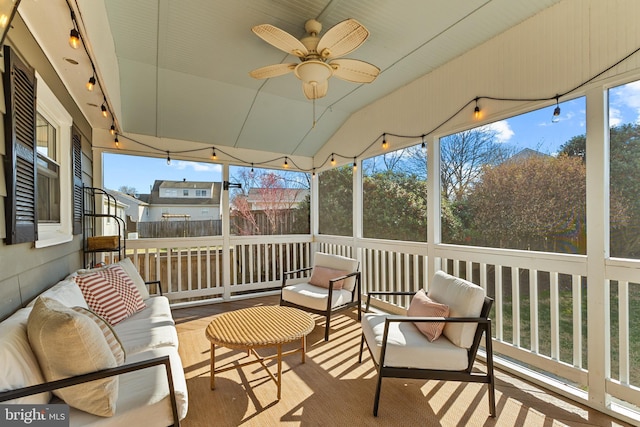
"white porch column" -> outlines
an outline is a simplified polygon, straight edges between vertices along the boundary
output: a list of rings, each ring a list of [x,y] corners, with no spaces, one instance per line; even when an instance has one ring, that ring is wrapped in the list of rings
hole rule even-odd
[[[589,400],[594,407],[609,407],[610,399],[606,392],[605,380],[610,376],[610,287],[605,275],[605,262],[609,255],[609,136],[608,113],[608,92],[601,87],[597,87],[588,91],[586,95],[586,166],[587,170],[586,193],[587,240],[587,274],[588,280],[587,289],[588,335],[587,339],[588,353],[588,372]]]
[[[224,287],[223,298],[225,300],[230,300],[231,286],[231,275],[230,266],[232,265],[231,261],[230,232],[230,220],[229,191],[223,189],[222,194],[221,216],[222,220],[222,235],[223,239],[222,252],[222,270],[223,274],[222,281]],[[229,181],[229,164],[223,164],[222,176],[223,184]]]
[[[439,138],[431,137],[424,138],[427,145],[427,227],[427,245],[428,267],[428,279],[434,276],[435,272],[441,268],[440,260],[436,255],[435,245],[441,243],[441,220],[440,216],[441,204],[441,186],[440,161],[440,147]]]

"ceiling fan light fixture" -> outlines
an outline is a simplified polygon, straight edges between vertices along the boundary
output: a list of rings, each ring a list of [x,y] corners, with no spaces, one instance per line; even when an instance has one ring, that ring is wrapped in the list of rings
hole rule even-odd
[[[325,82],[333,73],[333,68],[328,64],[318,60],[308,60],[297,65],[294,71],[295,76],[306,83],[313,84],[317,84]]]

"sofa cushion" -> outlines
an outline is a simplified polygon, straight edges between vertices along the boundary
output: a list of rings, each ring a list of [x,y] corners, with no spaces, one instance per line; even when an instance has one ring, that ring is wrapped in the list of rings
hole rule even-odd
[[[150,297],[147,286],[130,258],[127,257],[113,264],[110,264],[103,266],[90,269],[80,269],[71,274],[68,278],[73,279],[74,276],[92,273],[116,266],[120,266],[127,274],[131,279],[136,287],[142,298],[144,301]]]
[[[468,357],[467,350],[453,344],[443,335],[432,342],[415,327],[412,322],[390,322],[384,364],[386,366],[457,371],[466,369],[468,364]],[[386,314],[365,313],[362,319],[362,331],[368,346],[376,363],[379,365],[385,324]]]
[[[317,265],[313,269],[312,274],[308,282],[313,285],[325,288],[329,288],[330,280],[336,278],[349,274],[349,272],[342,270],[338,270],[331,268]],[[342,289],[344,283],[344,279],[334,282],[333,290],[337,290]]]
[[[432,300],[426,295],[425,291],[421,289],[414,296],[411,301],[410,306],[407,312],[407,315],[413,317],[447,317],[449,314],[449,307],[446,305],[438,303]],[[444,328],[445,324],[444,322],[414,322],[415,326],[432,342],[440,336]]]
[[[320,252],[315,252],[313,262],[315,266],[323,266],[337,270],[341,270],[349,272],[355,272],[358,270],[359,262],[355,259],[350,258],[338,255],[329,254]],[[343,288],[351,292],[354,290],[356,283],[356,277],[354,276],[345,279]]]
[[[92,319],[100,329],[103,334],[108,345],[116,361],[119,366],[123,364],[125,360],[125,349],[111,326],[107,321],[92,311],[81,307],[71,307],[75,311],[85,315]]]
[[[54,299],[69,307],[78,306],[88,308],[88,306],[80,289],[76,282],[71,278],[67,278],[55,284],[55,285],[41,293],[40,296]],[[31,307],[35,304],[35,298],[26,306]]]
[[[432,299],[441,303],[449,306],[449,317],[477,317],[480,315],[486,293],[484,289],[468,281],[448,274],[442,271],[437,271],[429,285],[429,290],[427,295]],[[444,328],[443,333],[450,341],[456,345],[467,349],[471,347],[477,326],[477,323],[448,323]]]
[[[103,369],[116,367],[117,363],[100,329],[92,319],[52,299],[38,297],[29,316],[27,327],[29,340],[46,380],[52,381]],[[118,376],[68,387],[54,391],[54,394],[64,400],[68,405],[99,416],[110,416],[114,414],[118,390]]]
[[[289,285],[282,288],[282,296],[283,300],[287,301],[306,307],[318,310],[326,310],[327,306],[329,289],[316,286],[306,283]],[[344,288],[339,290],[334,290],[332,294],[332,307],[336,307],[348,303],[352,301],[352,293]]]
[[[0,391],[11,390],[43,383],[45,380],[35,355],[30,345],[27,333],[27,322],[32,308],[25,308],[19,310],[8,318],[0,322]],[[2,403],[15,404],[48,404],[52,394],[47,392]]]

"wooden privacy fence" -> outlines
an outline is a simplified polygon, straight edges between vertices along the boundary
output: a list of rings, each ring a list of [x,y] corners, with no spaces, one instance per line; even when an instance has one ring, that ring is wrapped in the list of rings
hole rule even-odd
[[[183,237],[218,236],[222,234],[222,220],[189,220],[187,221],[167,221],[137,222],[138,238],[160,238]]]

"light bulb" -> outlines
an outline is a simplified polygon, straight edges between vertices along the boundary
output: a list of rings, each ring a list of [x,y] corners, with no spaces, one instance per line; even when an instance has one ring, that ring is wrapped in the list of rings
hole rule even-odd
[[[357,168],[357,164],[356,159],[354,156],[353,163],[353,170],[355,171]]]
[[[117,136],[116,135],[115,142],[114,140],[116,148],[119,148],[119,140]]]
[[[212,157],[211,155],[212,160],[216,160],[217,159],[217,155],[214,147],[212,150]]]
[[[334,166],[335,166],[336,162],[333,154],[332,152],[331,159],[331,165]]]
[[[108,116],[108,112],[106,106],[104,104],[101,106],[101,110],[102,116],[106,118]]]
[[[288,168],[289,166],[287,159],[287,157],[285,157],[284,163],[283,167],[284,165],[284,168]]]
[[[92,91],[96,83],[96,80],[94,76],[92,76],[88,81],[86,85],[87,90]]]
[[[476,105],[475,109],[474,110],[474,117],[475,119],[479,119],[480,117],[480,111],[479,106]]]
[[[110,133],[111,135],[115,135],[116,131],[115,126],[113,123],[110,128]]]
[[[169,152],[167,152],[167,165],[170,165],[171,164],[171,160]]]
[[[560,114],[561,110],[559,106],[557,105],[554,110],[552,118],[552,123],[556,123],[560,121]]]
[[[77,49],[80,45],[80,36],[78,31],[74,28],[70,30],[69,43],[70,45],[73,49]]]
[[[383,136],[382,148],[386,150],[388,148],[388,144],[386,138],[386,136]]]

